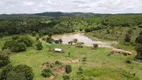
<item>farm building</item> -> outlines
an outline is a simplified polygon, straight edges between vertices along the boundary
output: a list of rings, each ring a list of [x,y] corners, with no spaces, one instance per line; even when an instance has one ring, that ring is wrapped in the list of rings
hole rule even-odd
[[[63,52],[63,50],[59,48],[54,48],[53,51],[56,52]]]

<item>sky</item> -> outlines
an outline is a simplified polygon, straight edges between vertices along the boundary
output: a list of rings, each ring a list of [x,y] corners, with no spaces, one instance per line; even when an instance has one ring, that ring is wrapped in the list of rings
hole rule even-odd
[[[58,11],[63,12],[85,12],[102,13],[142,13],[142,0],[0,0],[0,14],[5,14],[5,13],[9,14],[16,13],[32,13],[49,12],[54,12]]]

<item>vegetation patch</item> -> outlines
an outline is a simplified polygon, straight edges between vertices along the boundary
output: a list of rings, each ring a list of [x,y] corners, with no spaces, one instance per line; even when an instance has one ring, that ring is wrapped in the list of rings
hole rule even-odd
[[[83,75],[90,77],[93,77],[98,78],[96,77],[102,78],[106,76],[106,74],[108,78],[109,77],[112,79],[118,80],[120,77],[120,76],[124,78],[124,79],[131,80],[138,80],[140,79],[136,76],[130,73],[125,71],[126,70],[118,69],[104,68],[95,68],[97,69],[88,70],[84,70]],[[106,79],[104,80],[108,80],[110,79]]]

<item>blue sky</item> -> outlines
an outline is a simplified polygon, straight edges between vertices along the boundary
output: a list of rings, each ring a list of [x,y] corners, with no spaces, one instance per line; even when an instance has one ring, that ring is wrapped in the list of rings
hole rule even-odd
[[[102,13],[142,13],[142,0],[0,0],[0,14],[6,13],[10,14],[11,13],[31,13],[48,12],[54,11],[69,12],[85,12]]]

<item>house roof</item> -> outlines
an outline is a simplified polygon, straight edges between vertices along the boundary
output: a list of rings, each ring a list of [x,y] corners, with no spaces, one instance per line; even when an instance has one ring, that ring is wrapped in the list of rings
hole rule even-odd
[[[63,50],[59,48],[54,48],[55,51],[61,52]]]

